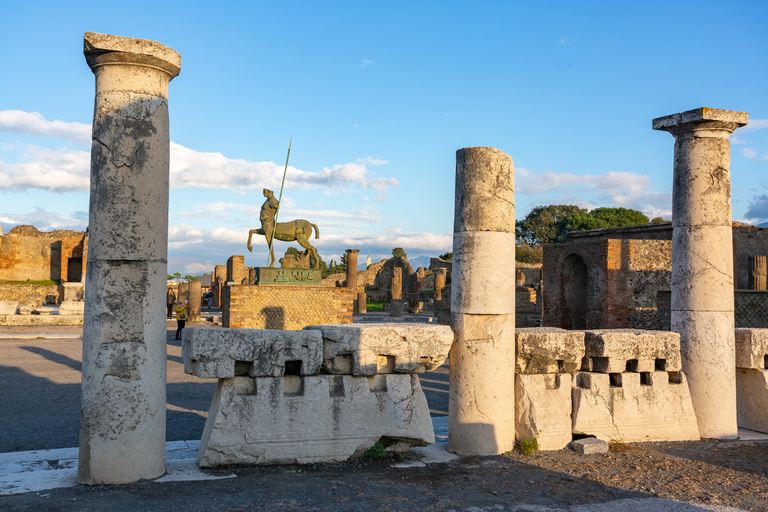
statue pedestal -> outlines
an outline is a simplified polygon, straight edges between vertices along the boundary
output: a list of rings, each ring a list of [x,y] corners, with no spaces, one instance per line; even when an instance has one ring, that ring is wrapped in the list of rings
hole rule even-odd
[[[259,285],[294,285],[317,286],[322,286],[322,277],[320,269],[292,268],[256,267],[256,279],[254,284]]]

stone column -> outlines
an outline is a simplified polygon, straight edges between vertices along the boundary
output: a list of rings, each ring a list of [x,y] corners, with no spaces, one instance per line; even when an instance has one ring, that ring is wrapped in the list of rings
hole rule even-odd
[[[446,279],[447,271],[445,268],[439,268],[435,270],[435,282],[434,299],[435,303],[440,300],[442,300],[442,293],[446,283]]]
[[[346,249],[347,261],[346,284],[348,288],[352,290],[354,299],[353,306],[353,312],[358,313],[357,283],[357,265],[358,267],[357,259],[359,251],[360,250]]]
[[[733,269],[729,134],[747,123],[748,113],[704,108],[653,119],[653,129],[667,131],[675,137],[673,179],[671,311],[671,329],[681,334],[682,368],[687,377],[700,434],[704,438],[737,438],[735,371],[734,298]]]
[[[189,311],[189,321],[195,321],[199,320],[201,315],[202,295],[202,286],[200,281],[192,281],[188,283]]]
[[[748,258],[748,289],[753,290],[766,290],[767,288],[768,265],[766,256],[755,256]]]
[[[367,297],[365,292],[358,292],[356,296],[357,298],[357,314],[363,314],[367,313]]]
[[[453,253],[453,281],[451,292],[451,324],[454,334],[454,342],[450,351],[449,388],[449,433],[448,450],[461,455],[492,455],[512,450],[515,442],[514,377],[515,355],[515,250],[514,172],[512,158],[497,149],[478,147],[458,150],[456,156],[456,184]]]
[[[180,72],[181,58],[177,52],[156,42],[87,32],[84,38],[84,55],[96,79],[95,107],[92,138],[89,227],[90,235],[85,290],[78,482],[86,484],[122,484],[161,476],[165,471],[166,392],[166,323],[165,314],[169,181],[169,120],[167,94],[169,81]]]
[[[189,292],[189,282],[185,281],[181,281],[178,286],[178,293],[177,298],[178,300],[187,301],[190,299]]]
[[[393,267],[393,275],[391,285],[390,317],[401,317],[403,308],[402,295],[402,267]]]
[[[213,306],[219,308],[217,307],[221,307],[221,287],[225,284],[227,276],[227,265],[215,265],[214,276],[216,278],[212,280],[212,285],[214,293],[214,301]]]

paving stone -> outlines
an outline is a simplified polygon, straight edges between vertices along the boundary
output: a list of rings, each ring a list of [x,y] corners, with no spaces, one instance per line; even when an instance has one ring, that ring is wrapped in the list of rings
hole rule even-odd
[[[601,373],[642,372],[664,371],[671,372],[681,371],[680,335],[674,332],[627,329],[612,329],[608,330],[591,330],[585,331],[585,362],[582,366],[582,370]]]
[[[379,373],[419,373],[433,370],[442,365],[447,357],[454,337],[450,327],[441,325],[419,325],[400,323],[386,323],[374,325],[357,324],[351,325],[319,325],[306,327],[304,332],[321,332],[323,344],[323,370],[332,374],[372,375]]]
[[[597,453],[604,453],[608,452],[608,444],[603,440],[595,438],[586,438],[582,439],[571,441],[571,448],[578,453],[585,455]]]
[[[257,329],[237,329],[202,327],[192,327],[183,329],[182,344],[182,356],[184,360],[185,372],[203,378],[230,378],[239,375],[248,375],[252,377],[280,377],[286,373],[286,365],[289,374],[314,375],[320,372],[322,361],[322,337],[318,331],[288,331]]]
[[[585,355],[584,331],[569,331],[562,329],[550,327],[538,327],[534,328],[515,328],[516,354],[515,372],[519,374],[574,373],[579,370]]]

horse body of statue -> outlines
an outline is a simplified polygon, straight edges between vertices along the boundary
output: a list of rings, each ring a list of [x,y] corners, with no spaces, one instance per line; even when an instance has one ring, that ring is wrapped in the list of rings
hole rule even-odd
[[[274,249],[272,244],[274,232],[274,239],[291,242],[295,241],[314,256],[316,268],[319,268],[319,259],[316,250],[308,241],[311,236],[314,227],[315,239],[319,239],[319,230],[316,225],[306,220],[301,219],[285,222],[279,222],[275,225],[274,219],[279,204],[271,190],[264,189],[263,194],[267,199],[262,207],[260,217],[262,227],[250,230],[247,245],[248,250],[252,252],[252,236],[256,234],[265,236],[267,243],[270,247],[270,258],[269,267],[274,267],[275,260]]]

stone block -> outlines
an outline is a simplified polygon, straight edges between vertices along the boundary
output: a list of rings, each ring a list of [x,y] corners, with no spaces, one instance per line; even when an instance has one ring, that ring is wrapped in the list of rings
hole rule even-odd
[[[63,301],[60,305],[59,309],[58,314],[62,316],[79,315],[81,316],[84,315],[84,308],[85,304],[84,301]]]
[[[576,373],[575,385],[572,389],[572,433],[577,434],[587,434],[608,441],[630,442],[699,440],[699,432],[687,382],[682,372],[606,373]]]
[[[252,377],[282,377],[285,373],[296,375],[314,375],[320,372],[322,362],[323,344],[321,335],[316,331],[288,331],[253,329],[238,329],[199,327],[192,327],[183,329],[182,342],[182,356],[184,360],[185,372],[203,378],[231,378],[237,375],[248,375]]]
[[[581,369],[593,372],[607,373],[664,371],[671,372],[681,371],[680,335],[676,332],[623,329],[612,329],[610,330],[595,330],[585,331],[585,363]]]
[[[586,455],[597,453],[607,453],[609,448],[607,443],[603,440],[595,438],[586,438],[582,439],[571,441],[571,447],[575,452]]]
[[[575,373],[581,366],[585,353],[584,331],[569,331],[562,329],[550,327],[542,327],[538,328],[515,328],[516,356],[515,372],[519,374],[538,374]]]
[[[15,315],[19,307],[19,301],[0,301],[0,315]]]
[[[515,232],[510,233],[486,231],[478,232],[454,232],[453,245],[453,269],[451,297],[451,311],[455,313],[484,315],[503,314],[513,314],[515,310],[515,293],[516,289],[515,270],[515,254],[508,249],[515,246]]]
[[[735,343],[736,349],[735,353],[736,367],[747,369],[763,369],[768,368],[768,329],[746,328],[735,329]]]
[[[768,433],[768,370],[736,368],[737,418],[738,427],[759,432]]]
[[[199,466],[206,467],[233,464],[301,464],[343,461],[353,456],[360,455],[383,437],[391,438],[399,449],[407,449],[411,446],[424,446],[436,442],[427,402],[416,375],[386,375],[367,377],[321,375],[312,377],[259,378],[238,377],[219,380],[199,449]]]
[[[571,426],[571,385],[572,375],[566,374],[515,375],[515,398],[516,436],[518,440],[537,438],[539,449],[544,450],[558,450],[566,447],[572,438]]]
[[[319,325],[306,327],[305,332],[318,331],[322,333],[323,353],[323,369],[332,374],[373,375],[380,373],[419,373],[433,370],[443,364],[453,342],[453,333],[449,326],[435,325],[419,325],[400,323],[386,323],[375,325],[356,324],[352,325]]]

